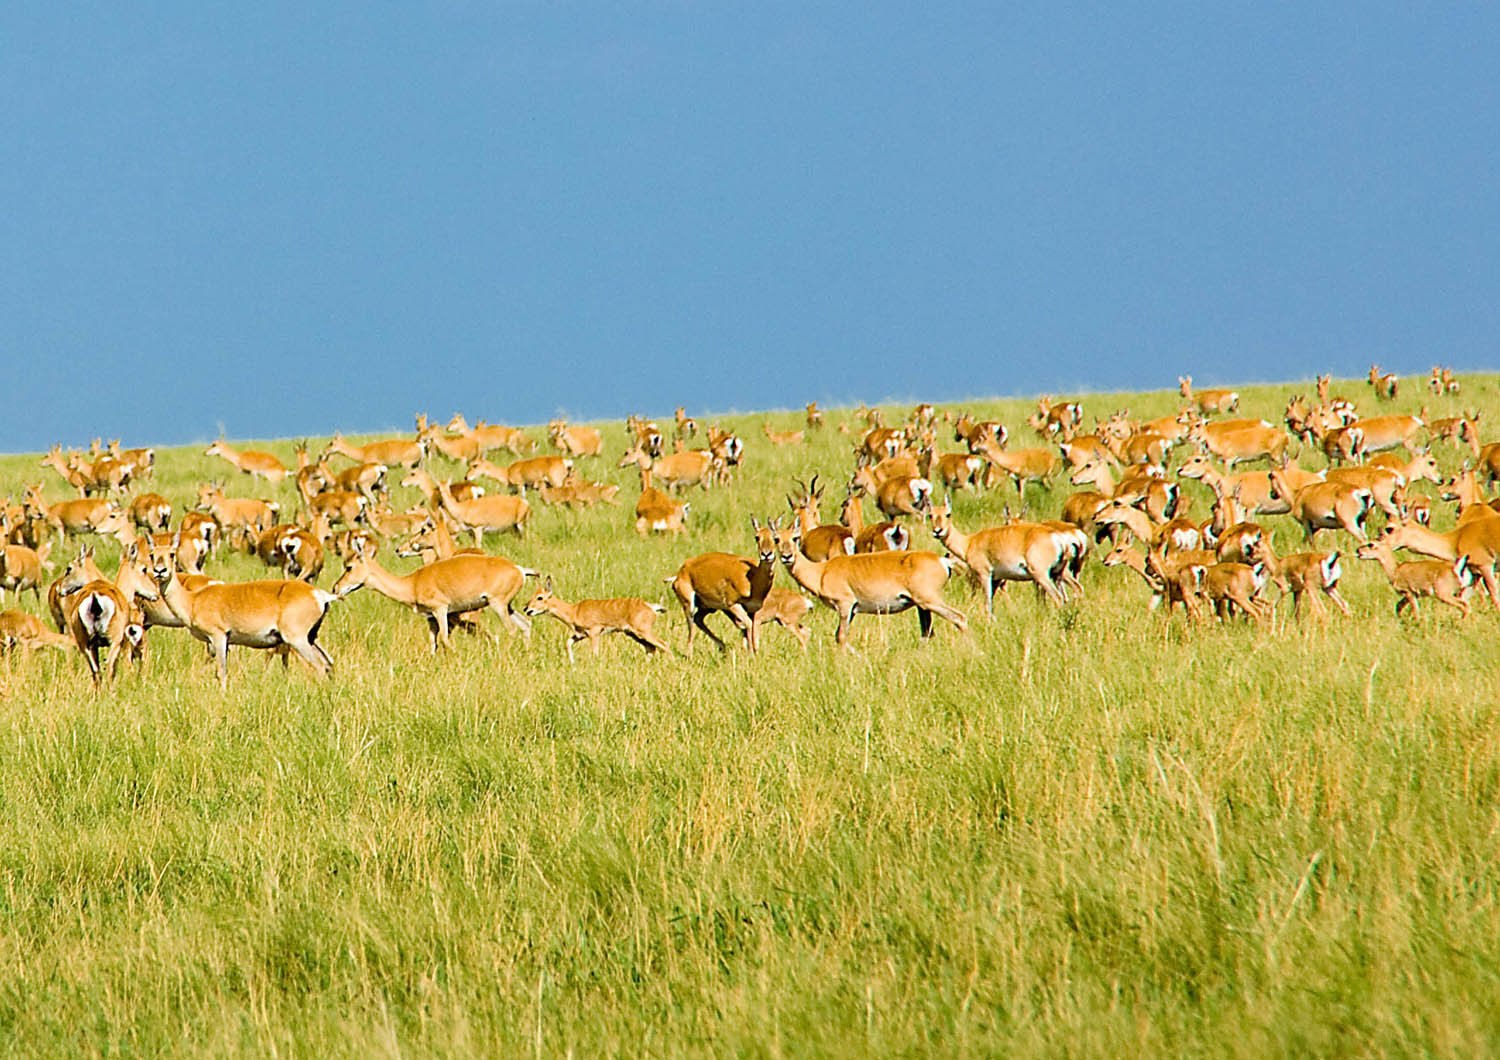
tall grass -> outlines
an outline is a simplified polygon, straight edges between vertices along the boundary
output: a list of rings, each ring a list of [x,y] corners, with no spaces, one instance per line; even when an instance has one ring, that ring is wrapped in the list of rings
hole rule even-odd
[[[978,594],[956,578],[949,594],[974,619],[968,637],[944,625],[921,644],[913,616],[858,619],[851,653],[832,648],[833,615],[819,610],[809,651],[772,629],[755,659],[740,651],[650,659],[623,639],[567,667],[559,624],[539,622],[532,637],[459,638],[452,653],[430,656],[419,618],[367,590],[335,605],[321,638],[339,667],[331,683],[237,650],[224,696],[200,647],[175,630],[153,632],[149,665],[95,696],[79,657],[54,653],[0,661],[12,694],[0,702],[0,1043],[11,1054],[495,1055],[1230,1054],[1485,1054],[1500,1044],[1500,816],[1500,674],[1494,609],[1397,619],[1380,569],[1349,559],[1345,587],[1355,618],[1256,627],[1149,617],[1139,578],[1091,564],[1083,602],[1058,610],[1013,587],[985,622]],[[686,537],[637,539],[628,508],[537,512],[531,534],[490,546],[552,575],[562,596],[638,594],[673,605],[663,582],[689,554],[750,548],[748,518],[783,513],[791,476],[843,479],[850,441],[831,428],[802,450],[771,450],[754,416],[730,421],[745,434],[749,462],[732,489],[696,494]],[[155,487],[180,502],[224,466],[185,449],[161,454]],[[955,500],[959,526],[981,526],[1015,498],[1010,489]],[[1090,396],[1087,410],[1169,411],[1175,394]],[[29,456],[0,461],[0,494],[45,477]],[[1494,377],[1466,378],[1463,401],[1500,420]],[[1249,389],[1248,410],[1277,420],[1287,386]],[[255,561],[225,556],[214,569],[227,578],[262,576]],[[971,403],[1020,428],[1023,402]],[[1031,494],[1031,511],[1055,512],[1068,488]],[[657,628],[680,647],[685,625],[675,607]],[[1301,532],[1275,517],[1277,547],[1287,552]],[[585,470],[635,487],[602,459]]]

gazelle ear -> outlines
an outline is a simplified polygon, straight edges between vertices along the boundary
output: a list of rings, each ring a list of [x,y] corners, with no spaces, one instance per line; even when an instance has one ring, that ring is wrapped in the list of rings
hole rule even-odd
[[[544,580],[543,589],[550,595],[553,591],[553,582],[552,578],[549,574]]]

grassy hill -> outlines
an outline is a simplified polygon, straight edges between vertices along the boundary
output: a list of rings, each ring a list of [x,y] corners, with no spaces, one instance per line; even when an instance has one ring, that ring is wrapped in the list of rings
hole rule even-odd
[[[1385,576],[1340,534],[1353,619],[1295,624],[1283,603],[1272,626],[1162,621],[1133,572],[1089,564],[1083,601],[1058,610],[1013,587],[986,622],[976,592],[956,577],[948,594],[973,620],[967,637],[939,622],[933,642],[919,643],[913,615],[858,620],[850,653],[834,651],[832,612],[817,610],[810,650],[772,629],[762,651],[649,659],[623,639],[567,667],[560,624],[539,619],[532,637],[460,638],[451,654],[430,656],[421,619],[367,589],[333,606],[321,639],[339,667],[331,683],[237,649],[223,695],[199,645],[177,630],[153,631],[150,664],[95,696],[76,654],[0,660],[11,694],[0,701],[0,1037],[9,1052],[42,1054],[463,1055],[738,1054],[1490,1054],[1500,1047],[1500,665],[1493,608],[1397,620]],[[625,483],[621,506],[577,513],[539,508],[526,538],[489,538],[491,549],[553,576],[560,596],[637,594],[672,606],[657,630],[680,647],[686,629],[663,581],[693,553],[750,550],[749,517],[784,514],[792,477],[847,477],[850,441],[831,427],[800,449],[770,448],[754,415],[727,419],[746,438],[747,464],[732,488],[694,494],[688,534],[641,540],[630,528],[636,473],[615,470],[624,429],[608,423],[605,459],[581,462],[588,475]],[[160,452],[154,488],[180,504],[228,467],[194,449]],[[1462,399],[1432,399],[1410,378],[1398,409],[1477,407],[1500,422],[1496,377],[1465,377]],[[1178,407],[1175,393],[1088,395],[1085,412],[1159,415]],[[41,480],[53,499],[68,491],[31,456],[0,459],[0,496]],[[965,529],[994,521],[1014,492],[957,496],[954,520]],[[1308,386],[1246,387],[1242,410],[1277,421],[1287,396]],[[974,401],[964,407],[1009,422],[1020,445],[1029,401]],[[264,576],[257,561],[225,554],[210,570],[228,579]],[[1070,489],[1060,479],[1031,509],[1054,514]],[[1300,529],[1273,517],[1279,551],[1298,545]],[[230,493],[266,495],[266,488],[236,475]],[[1373,408],[1367,386],[1335,387]],[[265,444],[291,461],[292,441]]]

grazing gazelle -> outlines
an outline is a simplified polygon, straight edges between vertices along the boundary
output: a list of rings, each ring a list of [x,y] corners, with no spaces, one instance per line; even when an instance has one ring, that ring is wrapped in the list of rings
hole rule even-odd
[[[583,599],[571,604],[554,595],[552,580],[549,576],[523,608],[526,615],[534,617],[546,614],[551,615],[568,627],[569,635],[566,643],[569,662],[574,662],[574,644],[587,639],[595,656],[599,655],[603,634],[622,633],[638,643],[650,654],[671,649],[651,630],[657,615],[665,612],[664,606],[636,598]]]

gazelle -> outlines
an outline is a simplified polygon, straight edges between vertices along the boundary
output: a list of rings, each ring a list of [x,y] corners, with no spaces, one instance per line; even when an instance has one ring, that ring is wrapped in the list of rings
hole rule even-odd
[[[96,533],[107,533],[113,526],[126,524],[123,513],[110,502],[99,498],[75,499],[48,504],[42,495],[41,484],[28,487],[24,500],[57,532],[59,541],[67,534]]]
[[[571,508],[585,508],[601,502],[613,506],[618,506],[617,496],[621,488],[618,484],[595,482],[581,479],[572,473],[560,487],[541,486],[538,493],[544,503],[565,506]]]
[[[687,650],[691,653],[694,627],[701,630],[722,651],[728,647],[706,624],[707,615],[717,611],[725,613],[742,634],[750,652],[758,651],[758,627],[754,621],[774,582],[776,549],[771,530],[752,518],[751,523],[757,543],[758,559],[754,560],[733,554],[714,552],[699,555],[688,559],[668,581],[688,620]]]
[[[249,450],[242,451],[232,448],[224,439],[218,439],[205,450],[205,455],[221,457],[243,473],[263,478],[274,487],[280,484],[290,472],[275,455],[266,452]]]
[[[1170,557],[1160,550],[1150,550],[1144,555],[1128,545],[1120,545],[1104,556],[1101,561],[1106,568],[1123,565],[1135,571],[1146,583],[1152,594],[1149,605],[1150,610],[1157,611],[1164,599],[1167,604],[1166,617],[1170,618],[1173,607],[1180,604],[1188,618],[1197,618],[1201,613],[1196,570],[1218,563],[1217,556],[1211,551],[1183,552]]]
[[[779,624],[795,637],[803,649],[807,648],[811,634],[811,630],[803,622],[815,605],[805,596],[797,591],[776,587],[772,587],[752,620],[758,630],[769,624]]]
[[[1287,514],[1290,510],[1290,495],[1277,494],[1272,484],[1270,472],[1256,471],[1229,474],[1217,472],[1207,454],[1197,453],[1177,469],[1179,477],[1199,479],[1213,492],[1216,498],[1222,498],[1237,490],[1239,502],[1248,514]],[[1308,472],[1293,464],[1279,469],[1292,491],[1323,480],[1323,473]]]
[[[11,609],[0,612],[0,650],[7,650],[19,646],[31,651],[37,651],[45,647],[55,648],[61,650],[70,650],[76,645],[71,637],[48,629],[36,616],[20,610]]]
[[[1033,523],[1014,523],[966,534],[959,532],[952,522],[950,503],[932,507],[931,532],[935,538],[970,570],[985,594],[986,613],[993,617],[993,596],[1008,581],[1031,581],[1057,605],[1066,603],[1066,594],[1057,582],[1071,556],[1070,540],[1055,527]]]
[[[100,685],[106,672],[112,677],[117,675],[121,652],[128,646],[138,649],[144,639],[144,629],[136,619],[129,600],[121,590],[106,579],[86,582],[76,590],[74,599],[67,608],[68,631],[85,659],[96,688]]]
[[[979,452],[996,471],[1010,477],[1019,495],[1027,482],[1038,482],[1045,488],[1050,488],[1051,479],[1058,469],[1060,462],[1058,454],[1052,450],[1035,448],[1010,450],[1002,450],[990,440],[981,443]]]
[[[685,527],[689,506],[686,502],[678,501],[653,485],[650,458],[638,448],[631,452],[640,452],[647,462],[638,464],[641,486],[641,491],[634,508],[636,532],[643,536],[652,532],[682,533]]]
[[[259,533],[274,525],[279,514],[279,505],[256,498],[228,498],[217,483],[207,483],[199,486],[198,509],[210,513],[232,546],[238,540],[253,543]]]
[[[1189,436],[1204,451],[1220,459],[1231,473],[1236,463],[1264,458],[1277,466],[1285,463],[1288,438],[1284,432],[1268,424],[1263,423],[1215,433],[1207,430],[1201,425],[1193,429]]]
[[[487,452],[505,448],[519,458],[536,449],[536,443],[519,429],[480,421],[471,428],[460,413],[455,413],[447,425],[448,430],[472,441],[478,450],[471,459],[482,456]]]
[[[795,524],[782,528],[771,526],[777,555],[797,583],[840,616],[834,639],[840,647],[846,644],[850,625],[856,613],[892,614],[916,608],[922,638],[931,637],[933,614],[953,624],[963,634],[969,627],[963,613],[945,602],[941,594],[953,562],[928,551],[893,551],[834,557],[820,564],[807,559],[800,549],[800,532]]]
[[[524,613],[529,616],[551,615],[568,627],[567,652],[570,664],[574,662],[574,644],[587,639],[595,657],[599,654],[603,635],[609,633],[622,633],[641,645],[648,654],[671,650],[652,630],[655,618],[666,610],[663,606],[637,598],[587,599],[569,603],[554,595],[550,576],[523,607]]]
[[[788,504],[799,523],[804,553],[811,559],[821,561],[833,555],[852,554],[855,550],[855,537],[850,528],[842,523],[824,524],[820,522],[819,503],[823,495],[823,488],[818,485],[818,477],[815,473],[809,487],[796,479],[800,494],[787,497]]]
[[[803,444],[805,437],[804,430],[780,431],[774,431],[768,422],[763,422],[762,427],[763,432],[772,445],[779,447]]]
[[[351,444],[339,433],[335,433],[319,458],[325,461],[331,454],[343,455],[358,464],[379,464],[391,467],[413,468],[419,465],[425,456],[424,443],[419,440],[397,439],[378,440],[362,445]]]
[[[805,404],[805,415],[806,429],[812,431],[821,431],[825,423],[824,413],[818,408],[818,402],[814,401]]]
[[[572,457],[598,456],[602,453],[603,439],[599,431],[591,427],[571,427],[563,420],[552,420],[548,426],[548,437],[553,447]]]
[[[706,489],[712,480],[715,467],[715,456],[710,450],[686,450],[654,459],[645,449],[637,445],[626,450],[616,467],[625,468],[633,465],[648,473],[654,482],[659,482],[670,493],[687,486],[696,485]]]
[[[1364,454],[1376,453],[1404,446],[1412,448],[1417,435],[1425,429],[1425,423],[1421,418],[1413,415],[1388,415],[1358,419],[1354,424],[1361,432],[1362,442],[1361,449]]]
[[[1468,556],[1460,554],[1456,559],[1429,559],[1399,563],[1394,558],[1392,542],[1388,537],[1362,544],[1357,551],[1358,558],[1378,561],[1398,595],[1395,609],[1397,616],[1408,607],[1416,614],[1418,610],[1418,600],[1423,597],[1431,597],[1458,610],[1464,619],[1470,615],[1469,594],[1476,576],[1469,564]]]
[[[1363,540],[1367,537],[1364,522],[1374,503],[1370,490],[1338,482],[1319,482],[1294,491],[1279,468],[1272,472],[1273,484],[1278,494],[1291,497],[1289,515],[1303,527],[1307,542],[1311,542],[1320,529],[1344,529]]]
[[[52,547],[50,539],[36,549],[21,545],[0,543],[0,603],[3,603],[5,591],[15,592],[18,599],[25,590],[31,590],[40,603],[40,585],[43,568]]]
[[[934,467],[935,474],[949,492],[961,491],[967,488],[979,489],[987,462],[982,456],[966,453],[947,453],[939,455]]]
[[[411,607],[427,621],[431,636],[431,650],[449,646],[450,619],[487,607],[522,635],[529,636],[530,622],[512,609],[512,602],[523,586],[525,578],[536,573],[497,556],[461,554],[423,566],[408,574],[397,574],[384,569],[371,554],[358,550],[334,586],[334,594],[340,599],[366,585],[388,598]]]
[[[407,487],[416,487],[422,491],[430,507],[436,508],[440,506],[439,481],[428,472],[420,468],[412,468],[402,479],[400,485]],[[461,502],[471,501],[485,496],[486,492],[481,485],[466,479],[449,481],[446,484],[454,499]]]
[[[851,481],[841,513],[842,521],[849,531],[853,543],[852,554],[860,554],[883,551],[904,550],[910,547],[911,533],[907,528],[894,521],[889,520],[872,524],[865,524],[861,499],[866,491],[857,481]]]
[[[409,539],[398,545],[395,550],[399,557],[419,557],[424,564],[462,554],[484,555],[478,549],[459,549],[444,515],[437,513],[415,529]]]
[[[1225,620],[1238,611],[1259,622],[1271,616],[1271,604],[1262,597],[1261,593],[1270,575],[1264,563],[1249,564],[1234,562],[1220,562],[1209,566],[1193,568],[1192,576],[1196,581],[1198,590],[1213,606],[1218,619]]]
[[[867,467],[859,469],[852,481],[852,486],[873,494],[877,506],[886,518],[893,520],[903,515],[920,516],[927,510],[931,503],[932,483],[927,478],[917,475],[892,475],[878,482],[871,469]]]
[[[530,507],[524,498],[516,496],[488,496],[468,501],[457,501],[446,483],[439,481],[437,485],[441,509],[462,529],[472,532],[476,548],[483,548],[483,536],[486,531],[504,532],[512,531],[518,536],[524,536],[525,525],[530,513]]]
[[[675,409],[674,416],[675,430],[678,438],[688,438],[695,437],[698,431],[698,425],[697,420],[687,415],[684,406],[679,406]]]
[[[54,444],[49,451],[40,461],[40,466],[53,468],[68,484],[77,490],[80,498],[88,495],[91,479],[84,472],[79,465],[76,452],[71,460],[64,455],[60,445]]]
[[[1368,382],[1375,391],[1377,398],[1385,400],[1393,400],[1397,396],[1399,380],[1395,373],[1383,373],[1377,365],[1373,364],[1369,367]]]
[[[172,504],[168,499],[154,492],[138,494],[131,500],[128,509],[132,522],[139,528],[147,532],[164,532],[169,529],[172,516]]]
[[[558,489],[565,483],[573,467],[573,460],[558,456],[541,456],[517,460],[506,466],[500,466],[483,459],[473,461],[468,468],[466,478],[484,477],[518,489],[549,487]]]
[[[1436,532],[1410,521],[1392,521],[1382,533],[1380,540],[1395,548],[1403,548],[1430,557],[1451,561],[1465,556],[1471,573],[1482,581],[1493,603],[1500,608],[1500,581],[1496,574],[1496,566],[1500,556],[1500,517],[1491,511],[1461,523],[1452,530],[1445,533]]]
[[[1206,415],[1218,412],[1232,412],[1238,407],[1239,393],[1231,389],[1212,389],[1193,391],[1192,376],[1179,376],[1179,393],[1186,400],[1194,403],[1199,411]]]
[[[1283,591],[1291,594],[1293,601],[1293,618],[1299,617],[1303,596],[1307,597],[1310,609],[1320,618],[1327,616],[1319,595],[1327,596],[1345,617],[1350,616],[1350,609],[1337,590],[1342,576],[1340,552],[1311,551],[1277,558],[1268,539],[1262,538],[1256,545],[1252,556],[1253,560],[1265,563],[1273,579]]]
[[[332,673],[333,661],[316,640],[328,608],[338,597],[297,580],[267,580],[238,583],[206,582],[190,590],[166,553],[152,549],[152,572],[164,600],[195,638],[208,644],[214,656],[221,688],[227,688],[227,658],[230,645],[276,650],[291,648],[322,678]]]
[[[480,458],[485,451],[473,435],[456,435],[444,433],[436,424],[427,424],[424,417],[419,417],[418,426],[418,440],[427,446],[429,452],[435,450],[450,460],[464,463],[468,463]]]

